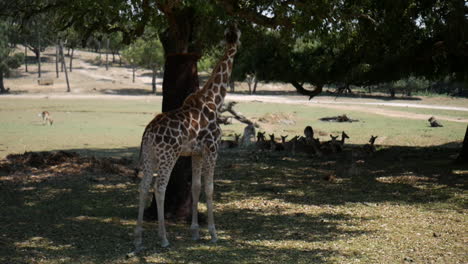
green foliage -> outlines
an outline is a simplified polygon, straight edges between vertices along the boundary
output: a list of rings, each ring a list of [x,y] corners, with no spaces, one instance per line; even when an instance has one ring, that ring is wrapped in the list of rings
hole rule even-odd
[[[117,53],[124,48],[124,46],[122,42],[123,39],[122,34],[121,32],[116,32],[108,35],[109,39],[109,47],[110,51],[114,54]]]
[[[198,61],[197,66],[197,68],[199,72],[209,72],[214,68],[218,58],[211,53],[207,53]]]
[[[160,69],[164,64],[164,59],[162,46],[159,40],[155,39],[146,40],[142,38],[140,38],[126,48],[122,53],[123,58],[129,63],[137,65],[143,67],[153,69]]]
[[[243,79],[248,74],[254,73],[262,80],[292,81],[327,84],[338,84],[371,85],[396,81],[414,76],[436,81],[449,77],[452,82],[458,83],[459,93],[467,90],[468,77],[467,50],[468,26],[466,16],[467,5],[462,0],[413,0],[394,3],[379,0],[351,1],[332,0],[319,2],[303,1],[252,1],[248,0],[232,1],[219,0],[211,1],[192,0],[182,1],[157,1],[157,5],[149,1],[106,0],[102,1],[79,0],[65,2],[34,0],[32,4],[25,0],[19,0],[15,9],[12,5],[0,6],[0,14],[11,16],[27,17],[31,14],[46,13],[53,21],[54,28],[73,28],[84,40],[98,32],[105,34],[120,32],[115,42],[131,43],[140,37],[148,34],[147,28],[151,27],[154,35],[159,35],[166,52],[194,52],[202,55],[217,45],[222,31],[228,22],[237,21],[243,33],[239,64],[235,66],[234,79]],[[201,69],[209,68],[210,58],[204,58],[200,65]],[[149,64],[140,60],[139,64]]]
[[[12,30],[12,26],[5,22],[0,21],[0,35],[5,37],[0,38],[0,74],[4,74],[8,75],[10,69],[14,69],[19,68],[24,60],[24,55],[19,53],[11,55],[14,50],[14,46],[11,42],[9,37]]]
[[[56,34],[53,22],[50,17],[45,14],[39,14],[34,16],[23,22],[23,24],[15,29],[16,36],[15,39],[16,43],[20,43],[25,46],[33,52],[38,56],[39,53],[44,51],[47,46],[51,44],[56,38]]]

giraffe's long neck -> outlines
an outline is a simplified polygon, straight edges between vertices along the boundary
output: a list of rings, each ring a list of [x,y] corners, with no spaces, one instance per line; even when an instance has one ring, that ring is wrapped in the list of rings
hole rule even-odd
[[[202,89],[202,91],[206,97],[208,101],[212,102],[216,105],[216,109],[219,110],[222,105],[223,104],[232,71],[233,61],[235,55],[237,51],[237,44],[228,44],[225,52],[223,56],[214,69],[209,80],[207,82]]]

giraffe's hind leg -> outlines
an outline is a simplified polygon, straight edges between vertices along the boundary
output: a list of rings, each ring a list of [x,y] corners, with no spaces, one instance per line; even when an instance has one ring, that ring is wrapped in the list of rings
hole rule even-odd
[[[138,214],[137,225],[135,229],[135,239],[134,243],[135,247],[135,252],[139,252],[143,249],[142,242],[142,236],[143,226],[142,228],[144,210],[146,205],[147,195],[149,191],[151,184],[153,176],[153,172],[151,164],[145,164],[143,172],[143,178],[140,183],[139,190],[139,207]]]
[[[165,214],[164,207],[165,197],[165,193],[170,174],[170,170],[169,173],[158,173],[158,177],[156,180],[154,190],[155,190],[155,194],[157,206],[158,216],[158,233],[161,240],[161,247],[169,247],[169,242],[166,236],[165,221]]]
[[[177,152],[175,152],[171,155],[167,155],[158,159],[158,163],[156,168],[157,176],[154,187],[157,206],[158,214],[158,233],[161,240],[161,247],[169,247],[169,242],[166,236],[165,219],[165,211],[164,207],[165,195],[166,190],[170,177],[171,173],[176,162],[178,157]]]
[[[213,206],[214,178],[214,172],[216,163],[217,153],[215,152],[211,152],[205,157],[204,164],[204,172],[205,176],[204,183],[206,199],[208,218],[208,229],[211,236],[211,242],[217,242],[218,240],[214,220]]]
[[[198,205],[200,193],[201,185],[201,178],[202,160],[201,156],[196,155],[192,157],[192,201],[193,199],[192,208],[192,222],[191,226],[192,238],[194,240],[199,240],[200,236],[199,234],[198,211]]]

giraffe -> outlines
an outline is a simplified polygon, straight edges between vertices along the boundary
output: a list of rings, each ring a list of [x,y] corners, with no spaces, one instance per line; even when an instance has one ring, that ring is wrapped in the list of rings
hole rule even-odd
[[[166,236],[164,213],[164,205],[165,193],[171,172],[179,156],[192,156],[192,222],[190,227],[192,234],[192,239],[196,240],[200,239],[198,219],[198,204],[201,186],[201,175],[203,170],[208,219],[208,229],[213,243],[218,240],[215,227],[213,212],[213,178],[221,134],[221,129],[217,122],[219,111],[223,103],[232,70],[233,60],[239,45],[240,32],[236,26],[229,26],[225,32],[226,46],[224,54],[213,70],[212,74],[202,89],[198,90],[187,97],[180,108],[157,115],[146,127],[142,137],[140,164],[143,172],[143,176],[139,188],[139,206],[137,224],[135,230],[135,252],[142,250],[142,230],[143,216],[147,195],[154,178],[154,189],[158,211],[158,233],[161,240],[161,247],[170,246]]]

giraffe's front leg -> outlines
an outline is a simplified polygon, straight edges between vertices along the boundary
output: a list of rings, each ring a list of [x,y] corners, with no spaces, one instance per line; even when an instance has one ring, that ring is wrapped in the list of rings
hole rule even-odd
[[[199,232],[198,213],[198,205],[201,186],[201,176],[202,160],[201,156],[196,155],[192,157],[192,201],[193,199],[192,208],[192,222],[191,226],[192,238],[194,240],[199,240],[200,238]]]
[[[214,180],[214,169],[215,169],[217,153],[210,153],[205,160],[205,182],[204,180],[205,188],[206,199],[208,218],[208,229],[211,236],[211,242],[216,243],[218,240],[214,221],[213,204]]]

